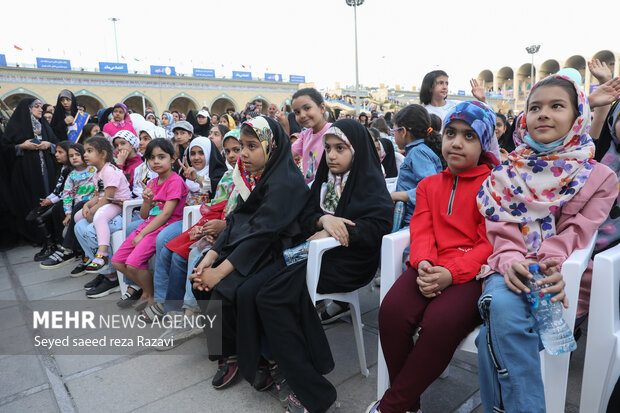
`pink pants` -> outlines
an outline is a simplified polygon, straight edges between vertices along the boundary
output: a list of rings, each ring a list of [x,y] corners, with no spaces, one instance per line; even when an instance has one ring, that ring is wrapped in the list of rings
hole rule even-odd
[[[105,204],[97,210],[93,219],[93,222],[97,236],[97,242],[99,246],[110,246],[110,236],[109,223],[111,220],[122,212],[122,208],[118,205],[114,204]],[[84,218],[83,216],[82,209],[75,214],[74,219],[76,223]]]
[[[124,264],[140,269],[148,269],[148,261],[156,253],[156,241],[157,235],[167,226],[163,225],[154,231],[148,234],[134,247],[133,244],[133,240],[148,223],[144,222],[135,230],[129,235],[114,254],[112,258],[112,262]]]

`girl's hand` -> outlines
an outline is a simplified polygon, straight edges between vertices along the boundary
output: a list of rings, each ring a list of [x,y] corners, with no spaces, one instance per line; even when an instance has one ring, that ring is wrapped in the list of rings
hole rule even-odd
[[[207,268],[202,271],[202,273],[200,277],[201,281],[200,285],[198,285],[197,289],[202,290],[209,291],[213,289],[221,280],[223,278],[217,268]]]
[[[125,163],[129,155],[129,151],[125,149],[122,149],[118,151],[117,158],[117,163],[122,165],[123,164]]]
[[[144,238],[144,235],[141,233],[140,233],[132,240],[132,244],[135,248],[137,246],[140,241]]]
[[[85,212],[83,209],[83,215],[86,220],[90,223],[92,223],[94,218],[94,214],[92,209],[90,208],[88,208]]]
[[[533,275],[529,271],[528,265],[533,264],[537,262],[534,260],[526,260],[513,263],[504,276],[505,283],[510,290],[518,294],[524,292],[529,293],[530,291],[521,280],[521,278],[532,279]]]
[[[222,220],[215,219],[207,222],[204,226],[204,231],[207,235],[216,236],[220,234],[226,226],[226,222]]]
[[[45,198],[40,200],[40,206],[48,206],[53,204],[49,198]]]
[[[140,182],[141,186],[142,186],[143,190],[142,196],[144,201],[148,203],[152,203],[154,198],[154,196],[153,192],[151,188],[146,186],[143,182]]]
[[[599,84],[602,84],[612,79],[612,74],[606,63],[602,62],[598,59],[593,59],[592,61],[588,61],[588,67],[593,76],[599,81]]]
[[[23,150],[38,150],[39,146],[39,144],[37,144],[29,140],[19,144],[19,147]]]
[[[178,158],[177,162],[183,172],[183,176],[188,179],[194,181],[197,179],[197,172],[194,167],[189,166],[187,159],[187,157],[182,164]]]
[[[588,96],[588,101],[592,109],[593,108],[600,107],[608,105],[620,98],[620,78],[615,78],[602,84],[596,89]]]
[[[307,239],[306,241],[310,241],[318,239],[325,238],[329,237],[330,235],[326,230],[322,230],[317,232]]]
[[[355,226],[356,224],[352,221],[347,219],[326,214],[322,216],[319,220],[319,225],[344,246],[347,247],[349,242],[349,234],[346,225]]]
[[[65,124],[69,126],[69,125],[73,125],[74,121],[74,117],[72,116],[66,116],[64,120]]]
[[[393,192],[389,195],[391,196],[393,202],[399,202],[397,201],[408,202],[409,200],[409,198],[406,191],[399,191],[397,192]]]
[[[485,90],[484,86],[483,86],[478,83],[477,79],[471,79],[470,82],[472,89],[471,91],[473,96],[479,101],[484,102],[486,102],[486,97]]]
[[[71,214],[66,214],[66,215],[62,223],[65,227],[67,226],[71,218]]]
[[[193,227],[192,227],[189,233],[189,237],[191,241],[194,241],[199,239],[203,237],[204,235],[203,227],[201,226],[195,226]]]
[[[558,268],[559,262],[555,260],[547,260],[539,264],[542,271],[546,276],[546,277],[536,282],[537,285],[550,284],[554,284],[551,286],[543,289],[540,291],[544,294],[548,293],[555,294],[551,299],[552,302],[562,301],[564,307],[569,308],[569,303],[565,293],[565,286],[566,284],[561,273]]]
[[[219,256],[219,254],[213,250],[209,250],[205,256],[194,270],[195,275],[196,274],[201,274],[204,269],[212,267],[212,266],[215,261]]]

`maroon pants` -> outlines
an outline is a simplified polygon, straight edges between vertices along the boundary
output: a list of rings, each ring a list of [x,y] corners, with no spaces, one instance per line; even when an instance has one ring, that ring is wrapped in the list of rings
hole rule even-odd
[[[420,407],[420,396],[433,381],[445,370],[459,344],[481,321],[478,310],[477,303],[482,291],[481,282],[474,280],[463,284],[451,285],[438,296],[430,299],[423,296],[419,290],[417,283],[417,271],[411,268],[400,276],[382,302],[379,314],[379,326],[382,349],[387,365],[391,385],[382,398],[379,408],[382,413],[403,413],[407,411],[417,411]],[[412,338],[418,326],[420,329],[418,339],[414,347]]]

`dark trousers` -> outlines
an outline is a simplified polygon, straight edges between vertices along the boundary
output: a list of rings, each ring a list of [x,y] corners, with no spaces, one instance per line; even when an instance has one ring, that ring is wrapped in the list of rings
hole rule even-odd
[[[466,283],[449,286],[438,296],[430,299],[423,296],[419,290],[417,282],[417,271],[410,267],[395,283],[386,296],[381,305],[379,315],[379,323],[381,343],[389,374],[391,386],[384,395],[379,406],[382,413],[404,413],[408,411],[417,411],[420,407],[420,396],[433,381],[445,370],[459,344],[481,321],[477,305],[477,301],[482,291],[481,282],[474,280]],[[415,347],[412,338],[418,327],[421,327]]]
[[[236,337],[236,330],[237,324],[235,308],[233,304],[216,290],[206,291],[201,291],[193,289],[193,293],[200,307],[202,314],[212,314],[214,307],[221,304],[221,331],[205,327],[204,331],[206,336],[209,355],[210,360],[215,361],[222,357],[229,357],[237,354]],[[218,345],[221,339],[221,349]]]
[[[87,201],[80,201],[74,205],[72,209],[71,218],[67,225],[67,230],[64,238],[62,244],[63,247],[74,251],[81,250],[80,244],[78,242],[75,236],[74,229],[75,224],[74,217],[76,213],[82,209],[84,205]]]

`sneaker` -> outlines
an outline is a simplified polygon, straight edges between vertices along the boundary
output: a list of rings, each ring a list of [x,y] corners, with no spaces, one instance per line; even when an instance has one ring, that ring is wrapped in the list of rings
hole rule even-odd
[[[319,314],[322,324],[324,325],[332,323],[345,316],[350,316],[351,312],[347,304],[342,306],[335,302],[331,302],[324,311]]]
[[[371,403],[365,411],[365,413],[380,413],[378,409],[380,402],[381,401],[376,401],[372,403]]]
[[[33,260],[37,262],[46,260],[46,259],[54,253],[57,249],[56,245],[45,244],[41,250],[37,253],[35,255]]]
[[[87,257],[83,257],[75,268],[71,271],[70,276],[76,278],[74,277],[79,277],[85,275],[86,273],[86,266],[90,263],[90,259]]]
[[[96,274],[97,273],[108,264],[108,256],[105,256],[101,254],[97,253],[94,258],[86,267],[86,273],[92,274]]]
[[[278,398],[282,406],[287,408],[289,396],[292,392],[287,382],[277,364],[273,364],[269,370],[274,383],[278,393]]]
[[[304,408],[297,398],[294,393],[291,393],[288,399],[288,403],[286,409],[286,413],[308,413],[308,410]]]
[[[168,328],[159,338],[170,343],[169,345],[154,345],[153,348],[159,351],[166,351],[176,347],[186,341],[201,334],[204,330],[198,326],[198,323],[192,323],[188,320],[184,318],[184,326],[177,328]],[[183,312],[170,312],[164,317],[177,316],[184,316]],[[196,320],[195,316],[186,316],[194,321]]]
[[[122,295],[120,300],[118,300],[116,304],[121,308],[128,308],[135,304],[135,303],[141,296],[143,292],[141,288],[136,285],[130,285],[127,289],[131,288],[133,290],[132,293],[129,293],[128,290]]]
[[[270,370],[268,366],[263,364],[260,364],[253,381],[252,386],[258,391],[264,391],[268,389],[273,385],[274,381],[270,374]]]
[[[213,376],[212,384],[215,389],[221,389],[231,384],[236,375],[238,371],[237,356],[231,356],[229,357],[223,357],[218,360],[218,369],[214,377]]]
[[[109,295],[109,294],[120,291],[119,281],[117,280],[112,281],[104,276],[103,280],[96,286],[86,291],[86,296],[89,298],[98,298]]]
[[[56,251],[41,263],[40,266],[43,269],[52,269],[61,267],[70,263],[70,262],[75,260],[75,253],[72,251],[67,254],[63,248],[62,248]]]
[[[94,279],[84,285],[84,289],[87,290],[91,289],[97,286],[102,282],[105,277],[103,274],[98,274]]]

